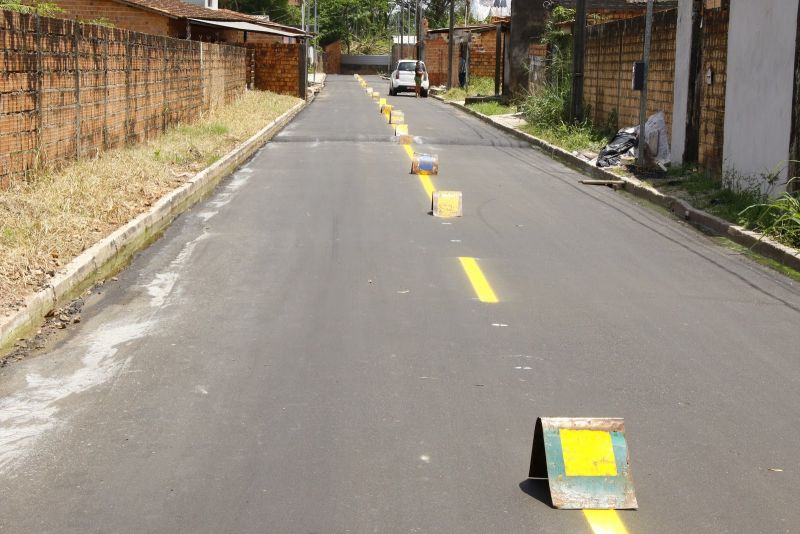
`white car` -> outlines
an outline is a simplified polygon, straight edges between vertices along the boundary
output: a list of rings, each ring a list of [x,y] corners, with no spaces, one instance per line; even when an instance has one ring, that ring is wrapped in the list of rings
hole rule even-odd
[[[412,59],[399,60],[395,69],[390,76],[390,83],[389,94],[394,96],[401,92],[415,92],[414,74],[417,61]],[[421,62],[423,73],[420,95],[424,97],[428,97],[429,79],[427,71],[423,62]]]

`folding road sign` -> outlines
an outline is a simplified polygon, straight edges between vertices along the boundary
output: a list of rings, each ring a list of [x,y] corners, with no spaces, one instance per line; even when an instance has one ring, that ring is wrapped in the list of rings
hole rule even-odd
[[[553,507],[563,509],[634,509],[638,507],[631,475],[629,455],[625,437],[624,420],[619,418],[543,418],[537,419],[534,435],[529,478],[548,478]]]

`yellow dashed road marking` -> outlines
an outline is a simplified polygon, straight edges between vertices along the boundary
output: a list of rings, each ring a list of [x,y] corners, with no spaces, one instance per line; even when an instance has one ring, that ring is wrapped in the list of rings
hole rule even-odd
[[[462,267],[467,275],[479,300],[485,303],[499,303],[497,297],[480,268],[475,258],[467,257],[459,257]]]
[[[622,522],[618,513],[614,510],[583,510],[586,519],[590,525],[594,534],[628,534],[628,531]]]

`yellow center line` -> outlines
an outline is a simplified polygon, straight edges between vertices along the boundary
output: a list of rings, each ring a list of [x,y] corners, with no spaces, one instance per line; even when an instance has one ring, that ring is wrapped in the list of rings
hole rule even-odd
[[[459,257],[462,267],[470,281],[477,296],[481,302],[488,303],[499,303],[497,297],[477,263],[476,258],[466,257]]]
[[[429,200],[433,198],[433,193],[436,191],[429,176],[425,175],[417,175],[422,185]],[[413,148],[409,145],[402,145],[404,149],[410,160],[414,161],[413,160],[415,152]]]
[[[583,510],[586,519],[591,527],[594,534],[629,534],[621,520],[618,514],[615,510]]]

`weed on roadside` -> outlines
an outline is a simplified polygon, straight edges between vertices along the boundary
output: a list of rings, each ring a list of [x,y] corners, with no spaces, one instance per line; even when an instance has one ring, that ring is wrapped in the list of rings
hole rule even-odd
[[[222,107],[193,123],[176,126],[160,136],[136,145],[106,151],[95,157],[72,162],[60,168],[47,168],[26,180],[13,181],[7,190],[0,191],[0,315],[16,306],[20,298],[46,284],[62,266],[103,237],[144,211],[166,193],[182,184],[197,171],[216,161],[237,144],[245,140],[298,102],[296,98],[252,90],[230,105]]]

